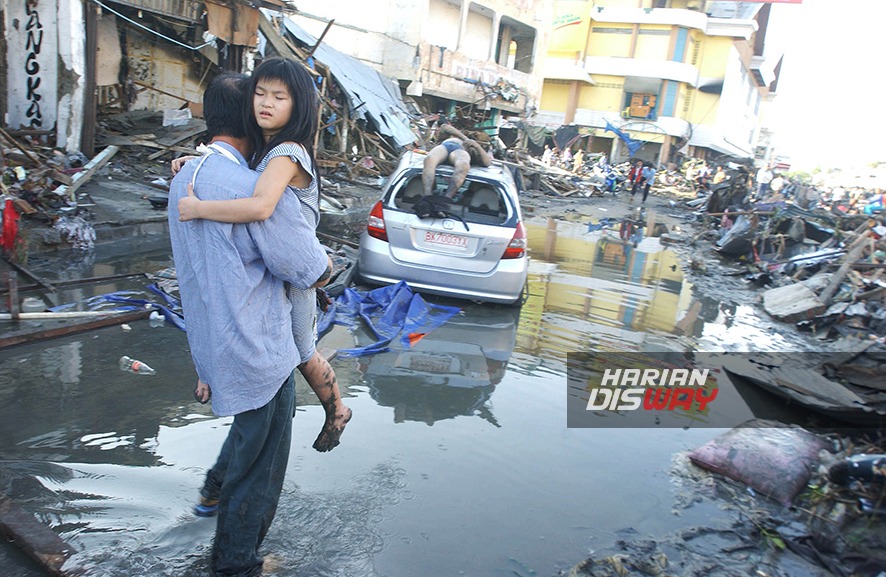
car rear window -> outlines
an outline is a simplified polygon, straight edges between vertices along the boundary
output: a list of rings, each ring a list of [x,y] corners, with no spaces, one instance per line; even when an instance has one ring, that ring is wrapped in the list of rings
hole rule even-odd
[[[466,180],[453,199],[450,212],[455,217],[462,219],[467,223],[490,224],[504,224],[508,219],[508,207],[506,199],[500,187],[494,183]],[[393,203],[396,208],[406,211],[411,211],[413,206],[423,195],[423,190],[420,173],[403,182],[393,193]],[[434,194],[442,194],[439,185]]]

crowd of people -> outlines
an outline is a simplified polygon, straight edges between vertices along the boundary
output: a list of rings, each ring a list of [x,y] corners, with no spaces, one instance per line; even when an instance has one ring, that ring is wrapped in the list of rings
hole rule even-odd
[[[886,199],[881,189],[852,188],[817,186],[778,170],[767,164],[752,172],[744,168],[748,189],[747,199],[752,202],[778,202],[789,201],[805,209],[824,208],[849,213],[857,212],[872,215],[884,210]],[[706,194],[733,178],[735,165],[725,162],[712,164],[700,159],[687,159],[679,171],[673,166],[667,171],[658,171],[652,161],[632,158],[624,168],[617,167],[624,182],[623,188],[630,191],[632,200],[641,192],[641,203],[645,203],[658,174],[665,185],[681,182],[689,182],[697,193]],[[546,144],[540,160],[546,165],[564,169],[581,176],[589,173],[588,164],[584,160],[585,151],[579,148],[575,153],[569,148],[561,149]],[[592,156],[594,168],[607,165],[606,154]],[[679,172],[678,178],[671,177]]]

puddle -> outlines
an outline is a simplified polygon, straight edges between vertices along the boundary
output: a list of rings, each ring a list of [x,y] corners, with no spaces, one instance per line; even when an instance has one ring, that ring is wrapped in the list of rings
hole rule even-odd
[[[622,530],[656,535],[726,517],[715,504],[698,504],[674,516],[670,456],[708,441],[719,432],[712,429],[567,429],[566,353],[579,350],[647,351],[797,346],[787,337],[772,333],[750,303],[726,304],[699,294],[681,271],[679,255],[652,239],[625,245],[616,236],[588,232],[585,224],[561,222],[550,234],[545,223],[528,222],[532,263],[529,300],[521,310],[462,303],[465,311],[412,347],[365,357],[332,360],[354,418],[333,453],[318,454],[309,448],[325,417],[306,385],[299,379],[292,454],[280,507],[263,550],[273,555],[273,573],[282,577],[355,575],[387,577],[469,575],[551,575],[566,571],[593,550],[612,544]],[[88,576],[205,576],[214,520],[194,518],[191,510],[204,474],[225,437],[230,422],[193,401],[194,373],[184,333],[170,326],[153,326],[141,319],[127,331],[115,326],[0,351],[0,488],[80,551],[70,563]],[[167,248],[133,245],[98,247],[93,257],[33,260],[28,267],[51,281],[158,270],[171,264]],[[126,353],[156,368],[157,375],[144,377],[121,372],[116,360]],[[147,284],[127,279],[78,288],[85,296]],[[343,348],[354,345],[352,336],[339,328],[320,343]]]
[[[530,272],[530,296],[521,316],[520,346],[528,351],[546,349],[561,361],[571,350],[684,351],[819,350],[823,344],[772,322],[750,303],[736,303],[723,294],[749,299],[735,277],[705,282],[704,292],[685,276],[677,252],[661,244],[657,238],[647,237],[635,244],[620,240],[617,229],[588,232],[586,223],[558,221],[552,229],[549,221],[529,220],[527,224],[532,261]]]

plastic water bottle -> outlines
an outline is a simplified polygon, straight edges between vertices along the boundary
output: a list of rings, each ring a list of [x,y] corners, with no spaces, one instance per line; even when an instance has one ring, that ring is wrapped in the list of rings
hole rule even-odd
[[[157,372],[146,364],[142,362],[127,356],[122,356],[119,362],[121,370],[141,375],[153,375]]]

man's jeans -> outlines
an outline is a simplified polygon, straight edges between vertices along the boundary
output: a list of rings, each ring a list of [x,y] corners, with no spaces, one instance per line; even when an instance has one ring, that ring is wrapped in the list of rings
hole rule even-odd
[[[263,407],[236,415],[216,463],[208,473],[201,495],[207,498],[219,498],[217,526],[211,560],[212,575],[216,577],[253,577],[261,574],[263,560],[258,550],[275,515],[284,480],[290,449],[292,422],[295,409],[294,375],[290,375],[273,399]]]

